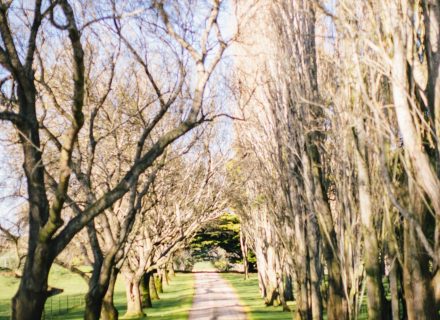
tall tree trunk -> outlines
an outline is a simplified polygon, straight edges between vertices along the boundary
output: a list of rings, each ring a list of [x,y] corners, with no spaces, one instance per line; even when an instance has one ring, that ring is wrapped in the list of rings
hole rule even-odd
[[[174,265],[172,261],[169,265],[168,270],[169,272],[167,273],[170,277],[174,277],[175,275]]]
[[[324,186],[322,185],[323,181],[321,170],[321,163],[318,150],[310,141],[307,150],[307,154],[305,153],[302,158],[305,181],[306,194],[309,205],[315,212],[318,222],[320,232],[323,236],[323,252],[326,263],[328,274],[328,290],[327,315],[329,320],[337,319],[342,320],[348,318],[348,306],[344,292],[341,267],[337,255],[337,239],[330,207]]]
[[[150,283],[151,272],[146,272],[142,277],[140,284],[142,300],[142,306],[148,308],[152,308],[152,302],[149,283]]]
[[[428,156],[422,145],[421,135],[418,131],[413,119],[412,112],[407,99],[408,93],[406,46],[407,41],[405,31],[398,31],[393,37],[394,53],[392,60],[392,90],[398,125],[402,136],[406,154],[410,162],[417,183],[430,199],[430,203],[436,215],[440,215],[440,183],[435,171],[431,166]],[[411,210],[414,214],[414,221],[404,220],[404,264],[403,268],[404,288],[408,319],[438,319],[439,317],[436,307],[429,268],[429,262],[426,251],[422,246],[416,232],[416,227],[413,223],[417,223],[423,228],[425,223],[426,215],[424,204],[421,200],[416,186],[410,180],[409,192],[412,206]],[[401,25],[395,17],[396,28],[400,29]]]
[[[41,317],[47,297],[47,290],[42,288],[46,286],[26,285],[20,285],[19,289],[15,295],[12,300],[12,319],[17,319],[29,320]],[[23,275],[27,277],[26,281],[32,281],[28,275]],[[35,288],[39,291],[34,292],[31,288]],[[46,275],[48,272],[46,270]]]
[[[265,304],[269,306],[276,306],[280,305],[280,296],[278,290],[278,281],[276,269],[276,261],[275,248],[270,244],[268,244],[266,249],[267,265],[268,269],[267,270],[267,280],[266,291]]]
[[[89,283],[89,290],[86,295],[85,300],[85,304],[84,319],[89,320],[98,320],[100,316],[103,300],[105,293],[104,289],[98,282],[99,279],[92,280],[92,278]]]
[[[19,288],[12,300],[12,319],[23,320],[27,320],[40,319],[43,312],[45,303],[48,296],[47,287],[47,281],[52,259],[48,255],[48,246],[44,244],[37,244],[33,250],[29,250]]]
[[[407,221],[405,221],[404,231],[405,235],[404,240],[404,266],[403,271],[404,291],[406,303],[408,319],[411,320],[430,320],[439,319],[438,311],[437,311],[434,299],[434,295],[430,281],[429,264],[418,241],[414,227]]]
[[[373,210],[371,196],[371,190],[369,174],[369,165],[366,146],[366,135],[364,125],[364,118],[359,118],[354,135],[356,147],[355,150],[356,155],[359,201],[359,205],[362,227],[362,231],[364,242],[364,260],[366,275],[367,303],[368,305],[368,319],[375,320],[387,319],[388,315],[386,311],[386,304],[384,290],[382,280],[382,275],[380,259],[379,243],[377,237],[374,218],[376,215]]]
[[[392,320],[398,320],[400,319],[399,312],[399,291],[398,287],[397,262],[393,261],[395,262],[392,262],[391,267],[389,273],[390,293],[391,297],[391,304]]]
[[[158,293],[163,293],[163,274],[161,270],[158,270],[158,274],[154,277],[155,283],[157,290]]]
[[[310,283],[310,301],[312,312],[312,320],[322,320],[323,316],[323,311],[321,291],[321,276],[322,270],[320,262],[320,255],[319,248],[320,244],[318,228],[316,218],[310,214],[308,215],[307,228],[308,247]]]
[[[117,320],[118,318],[118,312],[115,306],[114,305],[114,291],[119,270],[115,268],[113,268],[110,279],[108,288],[103,300],[102,308],[101,313],[101,319],[104,320]]]
[[[155,276],[153,272],[152,272],[150,277],[149,280],[149,288],[151,300],[160,300],[160,299],[156,285],[155,280]]]
[[[19,137],[22,145],[24,158],[23,166],[27,181],[29,228],[28,250],[22,276],[18,290],[12,300],[12,313],[11,318],[23,320],[41,318],[47,296],[47,283],[49,271],[54,258],[50,251],[50,240],[41,238],[48,238],[40,227],[48,223],[49,215],[49,205],[46,193],[44,171],[37,118],[36,113],[36,90],[32,73],[29,80],[19,84],[17,90],[20,108],[20,113],[27,121],[18,127],[20,133]],[[62,221],[53,221],[56,226]]]
[[[170,279],[169,270],[167,266],[166,265],[163,269],[163,275],[166,285],[169,285],[170,283]]]
[[[133,279],[126,279],[126,291],[127,305],[127,309],[126,313],[123,317],[128,318],[145,317],[145,314],[142,309],[142,306],[140,290],[140,279],[131,278]]]
[[[280,302],[283,309],[283,311],[291,311],[288,305],[287,304],[285,289],[286,287],[283,281],[279,281],[279,288],[278,286],[279,298]]]
[[[247,240],[241,229],[240,230],[240,246],[242,254],[243,268],[245,281],[246,280],[249,278],[248,254],[248,251]]]
[[[296,279],[296,302],[297,308],[296,319],[307,320],[311,319],[312,315],[311,307],[309,301],[308,288],[308,277],[307,273],[309,272],[308,261],[308,253],[306,241],[306,227],[304,224],[305,213],[300,212],[295,215],[295,232],[296,236],[297,248],[295,263]]]
[[[284,280],[283,278],[284,288],[284,296],[286,301],[294,301],[293,285],[292,280],[292,276],[289,274],[284,274]]]
[[[103,260],[100,254],[99,257],[95,256],[95,260],[99,260],[95,263],[92,276],[89,281],[89,289],[86,295],[85,299],[86,303],[84,315],[84,320],[99,320],[103,303],[103,300],[108,290],[114,270],[113,263],[114,265],[114,259],[110,259],[110,254]],[[101,254],[101,251],[98,252]]]

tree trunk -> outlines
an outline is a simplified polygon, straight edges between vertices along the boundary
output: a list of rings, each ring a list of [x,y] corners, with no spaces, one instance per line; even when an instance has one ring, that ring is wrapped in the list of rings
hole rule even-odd
[[[259,278],[260,282],[260,290],[262,287],[262,295],[264,299],[266,305],[279,305],[279,301],[278,284],[276,272],[276,260],[274,248],[270,244],[270,234],[264,243],[260,240],[256,241],[255,247],[256,247],[255,253],[257,258]]]
[[[164,267],[163,270],[163,274],[166,285],[169,285],[170,284],[170,280],[169,271],[167,267]]]
[[[284,281],[279,281],[279,285],[278,289],[279,295],[279,299],[283,309],[283,311],[291,311],[288,305],[287,304],[286,296],[285,291],[286,285],[285,287]]]
[[[248,258],[248,250],[246,237],[244,235],[242,230],[240,228],[240,245],[242,254],[243,268],[244,273],[245,277],[244,276],[245,280],[249,279],[249,275]]]
[[[285,274],[284,277],[283,281],[284,285],[284,296],[286,301],[294,301],[293,287],[292,280],[292,276],[289,274]]]
[[[142,309],[141,297],[140,292],[140,279],[126,279],[126,288],[127,306],[127,310],[124,316],[126,318],[134,318],[138,317],[142,318],[146,316]]]
[[[336,257],[335,258],[333,254],[332,249],[327,246],[325,249],[325,255],[327,264],[328,272],[328,284],[329,286],[327,311],[329,320],[347,319],[348,317],[346,305],[345,303],[343,286],[341,276],[340,267]]]
[[[103,295],[99,293],[91,292],[89,291],[86,296],[85,301],[86,301],[85,305],[84,318],[86,320],[98,320],[101,313]],[[95,289],[94,291],[99,291],[99,289]]]
[[[149,279],[149,288],[151,300],[160,300],[160,298],[158,294],[158,291],[155,282],[155,277],[154,273],[151,273],[151,275]]]
[[[295,231],[297,243],[296,262],[296,269],[295,267],[296,275],[296,304],[297,306],[296,319],[307,320],[311,319],[312,312],[310,306],[307,285],[308,278],[307,274],[309,269],[308,266],[308,257],[306,240],[305,235],[306,229],[303,218],[304,218],[305,214],[300,212],[295,215]]]
[[[367,301],[368,307],[368,319],[375,320],[387,319],[386,305],[384,290],[382,282],[382,273],[381,269],[379,245],[376,232],[374,217],[378,215],[374,214],[371,200],[371,196],[369,172],[369,166],[366,147],[366,136],[364,126],[364,118],[359,118],[356,127],[356,131],[354,134],[356,146],[355,150],[358,173],[358,183],[359,203],[364,243],[364,260],[366,275]]]
[[[168,273],[170,277],[174,277],[175,275],[174,264],[171,262],[169,265],[168,271],[170,272]]]
[[[151,274],[150,272],[146,272],[142,277],[140,285],[142,298],[142,306],[146,308],[152,308],[152,304],[150,290],[150,286],[149,286]]]
[[[163,293],[163,274],[161,270],[158,270],[158,274],[154,277],[155,283],[157,290],[158,293]]]
[[[432,287],[430,281],[429,266],[429,262],[423,249],[418,242],[415,229],[410,222],[406,221],[404,223],[404,263],[403,274],[405,301],[406,299],[407,315],[409,320],[432,320],[439,319],[438,311],[436,309]]]
[[[84,320],[99,320],[103,303],[103,300],[109,288],[109,285],[111,281],[113,270],[113,262],[106,259],[99,264],[95,265],[91,279],[89,281],[89,289],[86,295],[85,299],[86,303],[84,315]]]
[[[11,319],[22,320],[29,320],[40,319],[42,315],[44,307],[45,302],[47,298],[47,293],[41,289],[40,293],[31,291],[23,286],[24,287],[20,287],[18,291],[12,300],[12,315]]]
[[[25,320],[40,319],[44,309],[44,305],[48,296],[47,287],[47,281],[52,259],[48,255],[48,245],[36,244],[34,250],[29,249],[23,273],[19,288],[12,300],[12,319]]]
[[[323,252],[327,267],[328,273],[328,288],[327,315],[329,320],[342,320],[348,318],[348,307],[343,287],[341,266],[336,255],[337,251],[337,239],[332,216],[328,199],[323,183],[323,179],[321,169],[321,160],[316,146],[310,141],[305,154],[303,154],[302,160],[304,173],[306,194],[309,205],[315,212],[318,222],[320,232],[323,236]]]
[[[399,291],[398,287],[397,266],[397,262],[393,262],[390,269],[389,276],[391,302],[392,320],[400,320],[399,311]]]
[[[117,310],[115,306],[114,305],[114,291],[117,278],[119,271],[115,268],[113,268],[108,288],[103,300],[102,308],[101,313],[101,319],[104,320],[117,320],[119,315]]]
[[[308,254],[309,263],[310,285],[310,301],[312,313],[312,320],[322,320],[323,316],[323,311],[321,291],[321,278],[322,270],[320,260],[320,252],[319,248],[320,244],[319,237],[317,222],[315,217],[311,215],[308,215],[309,218],[307,222]]]
[[[46,237],[41,227],[48,223],[49,213],[49,205],[46,193],[44,171],[37,118],[36,113],[36,90],[33,75],[31,75],[29,81],[18,82],[17,92],[20,104],[20,113],[27,121],[18,127],[20,133],[19,135],[23,150],[24,160],[23,166],[27,181],[27,188],[29,209],[29,235],[27,255],[20,284],[17,292],[12,299],[12,311],[11,318],[23,320],[41,318],[47,296],[47,283],[49,271],[54,258],[50,251],[50,244],[49,239],[41,240],[42,236]],[[52,221],[57,225],[60,221]]]
[[[308,299],[307,284],[307,277],[301,274],[301,272],[297,269],[296,284],[296,304],[297,306],[296,319],[307,320],[311,319],[311,311],[309,307]]]

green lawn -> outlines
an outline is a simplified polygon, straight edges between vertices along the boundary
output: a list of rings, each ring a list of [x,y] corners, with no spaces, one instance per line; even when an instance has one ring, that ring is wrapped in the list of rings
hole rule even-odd
[[[283,312],[281,307],[266,307],[260,294],[258,284],[258,278],[257,274],[250,274],[250,280],[244,280],[244,276],[242,274],[232,273],[224,273],[220,275],[229,282],[238,294],[241,302],[245,307],[249,315],[250,320],[262,320],[267,319],[282,320],[287,319],[291,320],[293,318],[295,310],[295,302],[289,302],[288,304],[292,311],[293,312]],[[364,297],[364,304],[358,317],[359,320],[364,320],[368,319],[366,305],[366,297]],[[326,311],[324,309],[324,319],[327,319]]]
[[[51,272],[49,279],[49,284],[55,287],[64,289],[63,293],[48,300],[46,304],[46,319],[62,319],[70,320],[83,319],[83,314],[84,294],[87,289],[86,283],[78,276],[64,269],[55,266]],[[194,290],[194,280],[192,274],[182,274],[178,273],[171,281],[170,285],[164,285],[164,293],[160,295],[161,299],[158,301],[153,301],[153,308],[144,310],[149,319],[175,319],[180,320],[187,319],[189,311],[191,308]],[[14,294],[18,286],[18,279],[0,274],[0,320],[4,320],[9,319],[10,309],[10,299]],[[125,286],[122,279],[118,279],[115,291],[115,304],[119,312],[120,316],[124,315],[126,308]],[[63,313],[56,315],[59,309],[63,310]]]
[[[281,307],[266,307],[260,294],[258,284],[258,279],[256,274],[250,274],[250,279],[244,281],[244,277],[242,274],[232,273],[224,273],[220,275],[229,282],[238,294],[240,301],[245,308],[249,315],[250,320],[264,320],[268,319],[279,320],[291,320],[293,316],[292,312],[283,312]],[[294,312],[295,309],[295,305],[289,301],[289,305]]]
[[[55,287],[64,289],[63,293],[53,298],[54,300],[52,303],[53,310],[59,307],[65,308],[68,296],[71,304],[75,298],[79,302],[80,297],[82,298],[83,293],[87,290],[87,284],[82,278],[58,266],[54,266],[49,276],[49,285]],[[10,311],[10,300],[15,293],[18,287],[19,279],[9,275],[2,273],[0,275],[0,319],[9,319]]]
[[[195,263],[193,268],[193,272],[214,272],[217,270],[211,261],[201,261]]]

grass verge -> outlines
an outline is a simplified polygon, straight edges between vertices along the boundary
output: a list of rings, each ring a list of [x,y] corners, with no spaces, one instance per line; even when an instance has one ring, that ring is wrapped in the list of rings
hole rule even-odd
[[[78,276],[64,269],[55,266],[51,272],[49,278],[49,285],[64,289],[63,293],[50,299],[46,305],[46,319],[75,320],[83,319],[84,303],[84,296],[87,289],[86,283]],[[149,319],[169,319],[184,320],[188,318],[189,310],[191,309],[194,292],[194,278],[192,273],[178,273],[171,280],[169,285],[164,284],[164,293],[160,294],[160,300],[153,302],[153,308],[143,309]],[[18,287],[18,280],[10,276],[0,274],[0,320],[4,320],[9,319],[10,311],[10,302],[11,298],[15,293]],[[115,305],[119,312],[120,318],[126,313],[126,302],[125,289],[123,281],[120,276],[117,282],[115,290]]]
[[[242,274],[232,273],[224,273],[220,275],[230,283],[236,292],[239,298],[241,303],[245,308],[250,320],[265,320],[269,319],[274,320],[290,320],[294,317],[292,312],[283,312],[281,307],[266,307],[259,291],[257,274],[250,274],[250,278],[248,280],[244,280],[244,276]],[[295,310],[295,303],[289,302],[290,309]]]

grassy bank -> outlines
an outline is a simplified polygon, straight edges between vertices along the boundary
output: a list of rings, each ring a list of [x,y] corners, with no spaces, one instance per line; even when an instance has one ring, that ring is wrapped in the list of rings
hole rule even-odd
[[[256,274],[251,274],[249,280],[244,280],[243,275],[234,273],[225,273],[220,275],[229,282],[238,294],[240,301],[248,313],[251,320],[264,320],[268,319],[275,320],[291,320],[293,315],[291,312],[283,312],[281,307],[266,307],[259,292],[258,283],[258,279]],[[293,311],[295,310],[294,303],[289,302],[289,305]]]
[[[57,319],[76,320],[83,319],[84,299],[84,295],[87,289],[87,285],[80,277],[61,268],[55,266],[50,274],[49,280],[49,284],[55,287],[64,289],[63,293],[48,300],[46,304],[46,319]],[[144,310],[149,319],[172,319],[183,320],[188,318],[188,313],[191,308],[194,290],[194,280],[192,274],[182,274],[178,273],[171,281],[169,285],[164,284],[164,293],[160,294],[161,299],[157,301],[153,301],[153,308]],[[10,311],[10,300],[17,290],[19,280],[7,275],[0,274],[0,309],[0,320],[4,320],[9,319]],[[126,300],[124,284],[122,277],[118,279],[115,290],[115,304],[119,312],[119,316],[123,316],[126,310]]]

